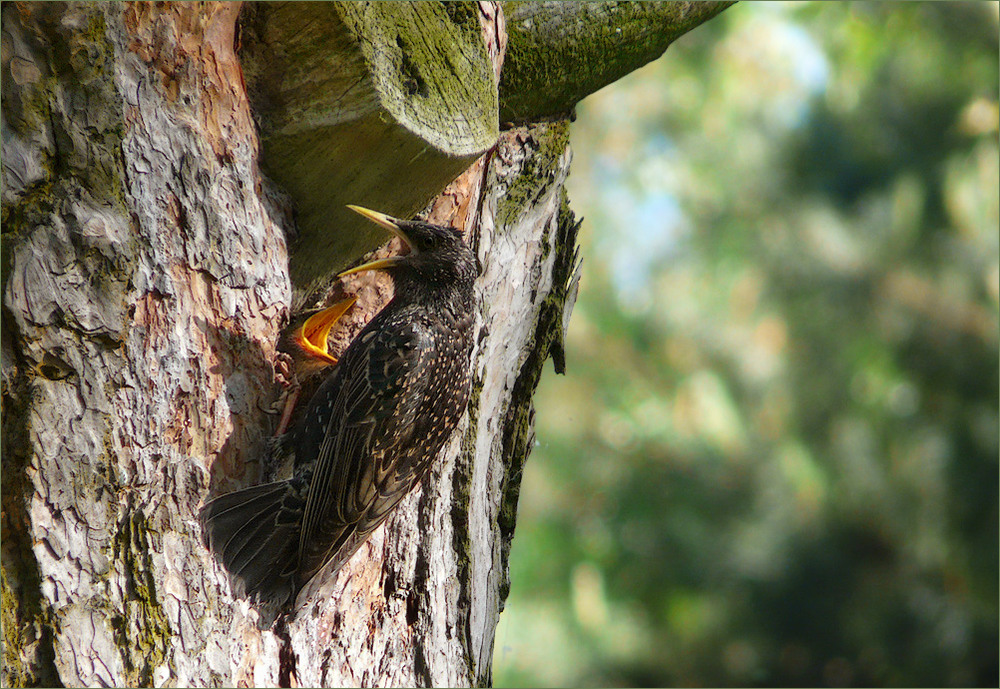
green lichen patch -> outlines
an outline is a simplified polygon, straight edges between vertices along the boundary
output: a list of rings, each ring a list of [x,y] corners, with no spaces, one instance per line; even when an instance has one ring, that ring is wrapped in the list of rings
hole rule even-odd
[[[52,656],[51,641],[47,639],[44,616],[27,603],[9,582],[7,568],[3,567],[0,571],[1,582],[0,599],[0,619],[3,635],[2,671],[0,678],[4,687],[55,686],[51,681],[55,678]],[[43,645],[47,645],[47,662],[39,663]]]
[[[456,3],[450,8],[444,3],[394,3],[339,3],[337,7],[345,24],[357,38],[382,105],[398,122],[445,154],[456,156],[477,155],[493,145],[499,133],[497,88],[492,63],[487,53],[475,7],[470,3]]]
[[[58,84],[56,76],[48,76],[10,89],[9,94],[5,91],[5,115],[12,130],[18,134],[26,137],[49,126],[52,115],[52,105]]]
[[[496,214],[498,228],[514,225],[526,208],[530,208],[554,182],[557,159],[564,154],[569,141],[569,122],[559,121],[550,124],[538,125],[528,130],[529,139],[525,142],[526,156],[520,173],[510,182],[508,188],[498,201]]]
[[[28,498],[33,490],[25,471],[30,459],[30,429],[28,412],[31,396],[27,373],[19,368],[4,372],[2,434],[3,439],[2,486],[2,616],[3,638],[2,686],[56,686],[58,682],[47,606],[42,598],[37,563],[33,554],[28,515]]]
[[[13,589],[8,585],[6,570],[0,567],[0,622],[3,634],[3,654],[2,675],[3,685],[10,687],[23,687],[29,684],[27,673],[22,657],[22,636],[25,631],[19,617],[19,603]]]
[[[2,233],[5,239],[19,235],[26,229],[41,221],[52,209],[53,188],[52,175],[49,174],[25,188],[15,202],[2,204]]]
[[[121,103],[114,85],[114,48],[107,36],[104,9],[101,5],[80,5],[65,9],[66,21],[42,22],[36,27],[47,40],[34,46],[38,52],[32,57],[40,78],[5,89],[5,114],[12,129],[24,139],[42,148],[49,179],[58,179],[71,175],[95,198],[121,209],[125,208],[125,193],[122,178],[121,144],[124,132]],[[74,29],[82,22],[84,30]]]
[[[97,80],[106,80],[114,58],[113,47],[108,39],[105,17],[101,8],[97,7],[88,15],[85,31],[70,35],[70,64],[80,76],[83,83],[88,83]]]
[[[2,670],[0,674],[0,687],[30,687],[59,686],[59,678],[54,662],[50,616],[42,608],[37,583],[37,573],[27,581],[18,581],[17,577],[26,573],[12,571],[5,565],[0,571],[2,578],[2,591],[0,597],[3,637]]]
[[[722,11],[732,3],[724,2],[683,3],[675,2],[505,2],[501,4],[507,21],[509,40],[501,81],[501,117],[504,122],[530,122],[568,113],[582,99],[661,55],[676,38]]]
[[[129,514],[123,521],[113,543],[114,557],[124,568],[126,598],[123,611],[115,611],[110,620],[122,658],[129,686],[151,686],[153,671],[166,661],[172,633],[168,622],[157,596],[150,555],[149,531],[145,517],[140,511],[136,511]]]

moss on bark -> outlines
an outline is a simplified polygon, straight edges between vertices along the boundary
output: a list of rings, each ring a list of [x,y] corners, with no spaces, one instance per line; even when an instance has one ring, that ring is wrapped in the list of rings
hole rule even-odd
[[[732,2],[503,2],[509,36],[508,49],[500,85],[501,121],[521,123],[566,115],[583,98],[661,55],[675,39],[722,11]]]
[[[165,661],[172,637],[171,629],[157,596],[154,575],[149,553],[150,546],[147,523],[141,511],[133,511],[123,522],[114,540],[114,559],[125,567],[126,592],[125,615],[115,614],[110,618],[130,686],[152,686],[153,671]]]

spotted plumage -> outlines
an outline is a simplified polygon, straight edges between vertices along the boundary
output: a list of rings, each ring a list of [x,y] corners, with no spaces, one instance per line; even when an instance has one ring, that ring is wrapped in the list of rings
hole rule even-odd
[[[295,452],[294,478],[224,495],[207,503],[200,514],[206,541],[248,594],[281,602],[288,600],[334,556],[343,561],[391,512],[402,498],[417,486],[455,428],[468,402],[470,357],[473,340],[473,284],[477,273],[475,256],[456,230],[424,223],[402,221],[362,209],[354,209],[404,238],[411,253],[366,264],[350,271],[385,269],[395,281],[395,296],[349,345],[334,373],[317,390],[297,426],[281,444]]]

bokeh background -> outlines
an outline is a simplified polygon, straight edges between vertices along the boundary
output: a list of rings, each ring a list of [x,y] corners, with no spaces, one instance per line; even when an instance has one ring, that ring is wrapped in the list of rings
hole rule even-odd
[[[998,3],[742,3],[681,39],[662,58],[584,101],[572,129],[571,206],[583,217],[584,280],[569,332],[567,376],[545,373],[537,397],[537,445],[526,466],[511,562],[512,590],[497,631],[494,676],[497,686],[848,685],[933,686],[998,684],[998,175]]]

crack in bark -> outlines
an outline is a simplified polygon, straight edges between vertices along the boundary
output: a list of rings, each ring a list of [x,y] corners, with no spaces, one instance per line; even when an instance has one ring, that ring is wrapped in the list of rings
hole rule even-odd
[[[274,629],[274,633],[278,641],[278,687],[289,688],[293,686],[298,686],[296,671],[297,657],[292,645],[287,625],[287,615],[280,615]]]

